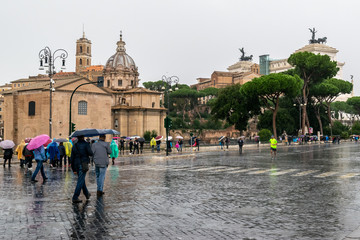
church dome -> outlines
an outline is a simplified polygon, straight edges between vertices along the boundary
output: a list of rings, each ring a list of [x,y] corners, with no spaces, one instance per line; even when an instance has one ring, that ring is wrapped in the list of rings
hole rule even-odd
[[[122,35],[120,35],[120,41],[117,42],[117,52],[108,59],[106,63],[105,68],[121,68],[136,69],[136,66],[134,61],[126,52],[125,47],[125,43],[122,39]]]

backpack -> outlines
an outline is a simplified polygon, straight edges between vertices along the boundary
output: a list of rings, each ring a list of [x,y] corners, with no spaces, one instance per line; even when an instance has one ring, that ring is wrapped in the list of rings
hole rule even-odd
[[[25,146],[23,150],[22,155],[26,157],[33,157],[33,152],[27,149],[27,146]]]

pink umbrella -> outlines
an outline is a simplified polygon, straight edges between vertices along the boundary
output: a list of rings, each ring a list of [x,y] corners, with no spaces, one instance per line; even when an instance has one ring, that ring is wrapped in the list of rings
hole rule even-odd
[[[120,139],[120,137],[113,137],[113,139]]]
[[[43,135],[35,136],[37,137],[33,138],[27,146],[28,151],[29,150],[33,150],[40,147],[41,146],[47,143],[50,139],[50,137],[48,135],[44,134]]]
[[[31,140],[31,138],[25,138],[25,143],[29,143]]]
[[[11,140],[5,140],[1,142],[0,143],[0,147],[4,149],[10,149],[14,147],[15,145],[15,143]]]

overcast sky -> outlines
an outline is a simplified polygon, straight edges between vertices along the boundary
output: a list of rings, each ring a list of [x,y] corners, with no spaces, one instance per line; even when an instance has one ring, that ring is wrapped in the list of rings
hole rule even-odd
[[[286,58],[296,50],[308,44],[311,34],[308,28],[314,27],[318,30],[316,38],[326,36],[328,40],[327,44],[339,50],[337,60],[345,63],[343,75],[344,80],[350,80],[350,75],[354,75],[356,96],[360,94],[360,71],[356,58],[359,54],[359,44],[360,32],[356,27],[360,20],[360,0],[337,1],[333,0],[191,0],[141,0],[105,0],[101,1],[85,0],[63,0],[59,1],[31,0],[4,0],[0,9],[1,41],[0,48],[1,84],[40,73],[38,54],[41,49],[48,45],[51,49],[63,48],[68,50],[67,71],[75,71],[75,43],[82,35],[82,29],[84,24],[86,37],[92,41],[92,64],[105,64],[108,58],[115,53],[120,31],[122,29],[127,52],[134,60],[139,69],[141,82],[159,80],[164,75],[177,75],[182,83],[195,84],[198,77],[209,77],[213,71],[226,71],[227,67],[237,62],[240,55],[238,48],[244,47],[247,55],[253,54],[255,62],[259,63],[259,55],[268,54],[275,59]]]

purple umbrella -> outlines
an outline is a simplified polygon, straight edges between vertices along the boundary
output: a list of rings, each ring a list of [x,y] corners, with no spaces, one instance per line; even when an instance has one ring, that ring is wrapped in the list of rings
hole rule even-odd
[[[1,142],[0,143],[0,147],[4,149],[10,149],[14,147],[15,145],[15,143],[11,140],[5,140]]]
[[[44,134],[43,135],[35,136],[37,137],[33,138],[27,146],[28,151],[29,150],[33,150],[36,149],[45,144],[49,141],[50,137],[48,135]]]

